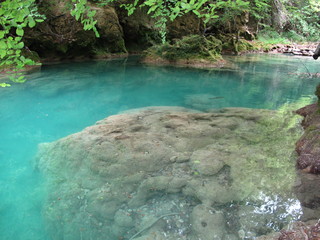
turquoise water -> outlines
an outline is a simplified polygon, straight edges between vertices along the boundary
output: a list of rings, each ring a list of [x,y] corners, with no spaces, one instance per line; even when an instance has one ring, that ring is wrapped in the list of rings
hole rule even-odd
[[[43,66],[41,71],[28,75],[29,81],[23,84],[15,84],[11,87],[0,89],[0,137],[0,239],[29,240],[51,239],[46,235],[45,226],[41,216],[41,209],[44,199],[41,187],[42,179],[38,172],[33,169],[33,159],[39,143],[53,141],[72,133],[77,132],[101,119],[128,109],[150,106],[181,106],[204,111],[211,108],[240,107],[276,109],[284,104],[299,101],[305,102],[312,101],[314,89],[319,80],[314,78],[307,78],[306,72],[316,73],[320,63],[310,58],[298,58],[286,56],[275,56],[253,55],[229,59],[233,62],[232,69],[215,71],[184,68],[145,66],[138,63],[136,58],[106,61],[69,63],[58,64]]]

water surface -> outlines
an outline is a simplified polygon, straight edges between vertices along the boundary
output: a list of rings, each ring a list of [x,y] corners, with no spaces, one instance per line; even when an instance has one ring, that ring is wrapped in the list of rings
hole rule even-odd
[[[0,89],[0,198],[0,239],[30,240],[51,239],[46,235],[45,226],[41,214],[41,210],[44,198],[41,183],[42,179],[38,172],[34,170],[32,161],[39,143],[53,141],[72,133],[77,132],[101,119],[128,109],[150,106],[179,106],[197,109],[203,111],[214,108],[233,107],[241,107],[271,109],[277,109],[285,104],[298,102],[306,104],[314,100],[313,93],[318,82],[316,78],[309,78],[307,73],[316,73],[319,63],[308,58],[301,58],[286,56],[253,55],[233,58],[229,59],[234,63],[233,69],[217,70],[199,70],[187,68],[163,67],[148,66],[139,64],[135,58],[106,61],[75,62],[43,66],[41,71],[28,75],[28,81],[23,84],[15,84],[11,87]]]

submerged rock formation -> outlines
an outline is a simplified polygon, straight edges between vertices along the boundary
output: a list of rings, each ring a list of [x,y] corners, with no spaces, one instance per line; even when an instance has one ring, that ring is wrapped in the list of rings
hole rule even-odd
[[[40,144],[37,160],[37,166],[45,176],[48,195],[43,211],[49,232],[53,239],[77,240],[82,239],[110,240],[119,239],[175,239],[223,239],[252,238],[257,235],[266,233],[291,219],[286,212],[293,200],[289,197],[291,185],[294,179],[294,166],[290,157],[293,144],[299,134],[295,123],[288,129],[288,120],[296,122],[296,118],[280,116],[275,111],[251,109],[232,108],[206,113],[196,112],[182,108],[172,108],[159,107],[142,109],[109,117],[80,132],[51,143]],[[276,202],[277,212],[269,211]],[[267,221],[272,221],[274,225],[266,226]]]

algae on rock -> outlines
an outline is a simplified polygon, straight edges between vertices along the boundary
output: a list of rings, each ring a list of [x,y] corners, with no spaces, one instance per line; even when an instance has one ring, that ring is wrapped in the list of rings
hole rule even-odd
[[[237,108],[225,109],[207,113],[201,113],[181,108],[159,107],[142,109],[109,117],[80,132],[51,143],[40,144],[37,160],[37,166],[47,179],[48,196],[43,210],[49,232],[54,239],[76,240],[81,239],[111,240],[122,238],[129,239],[155,219],[170,212],[179,214],[166,217],[142,233],[139,239],[152,239],[154,233],[160,234],[158,239],[178,239],[182,237],[193,240],[211,235],[213,228],[209,224],[227,222],[230,209],[234,209],[231,222],[215,230],[215,235],[236,239],[239,230],[262,234],[272,230],[272,226],[266,229],[264,222],[267,215],[261,213],[255,220],[258,224],[249,224],[251,220],[242,216],[244,208],[248,202],[252,203],[251,215],[255,212],[257,207],[267,204],[261,196],[273,194],[284,198],[290,196],[290,189],[294,179],[294,162],[290,159],[292,147],[300,132],[295,127],[287,129],[282,115],[278,116],[276,111]],[[282,213],[286,211],[285,204],[278,207],[276,217],[282,221],[289,221],[291,217]]]
[[[221,55],[222,46],[222,42],[218,39],[213,36],[206,37],[199,35],[189,35],[191,36],[186,36],[181,39],[177,40],[172,44],[168,43],[154,46],[146,50],[144,62],[149,62],[168,63],[182,65],[195,65],[199,64],[208,65],[213,65],[218,63],[222,61]]]

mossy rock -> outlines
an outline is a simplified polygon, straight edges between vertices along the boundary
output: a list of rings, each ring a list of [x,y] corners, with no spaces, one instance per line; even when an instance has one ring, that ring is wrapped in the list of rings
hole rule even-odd
[[[128,53],[124,42],[122,26],[120,25],[118,16],[114,7],[108,6],[100,6],[93,2],[88,3],[91,9],[97,12],[94,17],[97,22],[96,26],[101,38],[96,38],[96,37],[93,31],[85,31],[82,24],[73,17],[70,13],[73,5],[71,0],[61,1],[63,0],[55,0],[51,1],[47,0],[42,0],[38,5],[40,14],[41,13],[48,17],[44,22],[37,24],[37,26],[33,28],[26,28],[24,39],[26,46],[31,49],[38,52],[39,56],[44,59],[51,60],[56,60],[73,58],[96,57],[95,53],[95,49],[102,49],[110,55],[114,53]]]
[[[316,89],[315,94],[316,95],[318,99],[318,103],[320,104],[320,84],[318,84]]]
[[[171,40],[176,39],[180,39],[185,36],[199,34],[204,31],[203,30],[203,24],[201,19],[194,14],[192,13],[188,13],[188,14],[178,17],[173,21],[169,21],[167,27],[167,39]]]
[[[235,34],[228,34],[224,35],[220,34],[219,37],[223,43],[222,46],[223,52],[231,52],[235,54],[239,54],[248,52],[249,51],[256,51],[261,49],[261,46],[251,41],[246,40],[242,38],[237,37]]]
[[[177,41],[173,44],[165,43],[167,44],[157,45],[152,47],[146,51],[146,55],[149,56],[159,57],[168,61],[172,62],[180,60],[189,59],[207,59],[205,60],[215,61],[221,58],[220,54],[222,49],[222,42],[214,37],[212,36],[206,37],[198,35],[190,35],[183,38]]]
[[[161,43],[161,37],[158,30],[155,26],[155,19],[151,17],[147,14],[148,10],[147,8],[137,8],[132,15],[128,16],[127,12],[124,8],[120,8],[118,4],[115,8],[118,15],[119,21],[121,26],[123,30],[124,35],[123,37],[126,44],[127,51],[135,53],[139,51],[139,53],[145,50],[155,44]],[[123,3],[127,3],[124,0]],[[121,5],[121,2],[117,3]]]
[[[249,51],[258,50],[253,44],[248,41],[244,39],[239,39],[237,43],[236,41],[237,49],[237,51],[241,53],[241,52],[245,52]]]

